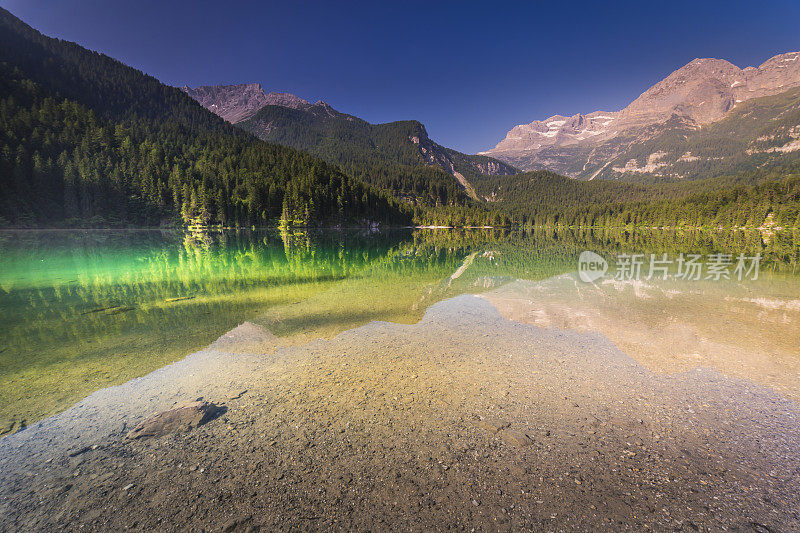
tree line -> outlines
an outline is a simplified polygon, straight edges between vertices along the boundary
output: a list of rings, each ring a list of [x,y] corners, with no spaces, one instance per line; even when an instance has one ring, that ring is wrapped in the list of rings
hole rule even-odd
[[[109,225],[210,224],[246,226],[270,224],[280,220],[307,224],[381,221],[394,224],[409,223],[413,214],[403,203],[318,159],[294,149],[268,144],[222,121],[180,91],[102,54],[93,53],[75,44],[43,36],[5,11],[0,9],[0,161],[0,223],[7,225]]]

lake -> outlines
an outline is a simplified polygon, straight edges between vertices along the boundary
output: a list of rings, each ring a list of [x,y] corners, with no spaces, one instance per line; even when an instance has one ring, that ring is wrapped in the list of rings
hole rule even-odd
[[[66,408],[95,390],[142,376],[202,348],[246,320],[263,326],[288,344],[302,344],[318,338],[328,338],[375,320],[409,324],[417,323],[431,304],[465,293],[483,294],[506,318],[543,327],[600,332],[648,368],[661,372],[678,372],[700,366],[713,367],[725,375],[752,380],[797,400],[800,389],[800,290],[798,236],[784,232],[767,238],[756,232],[687,232],[600,230],[402,230],[379,232],[339,231],[233,231],[229,232],[110,231],[17,231],[0,233],[0,434],[7,434]],[[615,279],[612,271],[593,283],[583,283],[575,276],[579,254],[589,249],[610,260],[620,254],[641,254],[645,259],[641,276]],[[681,280],[674,277],[679,255],[721,253],[732,254],[728,279]],[[650,253],[671,260],[668,279],[645,279]],[[734,275],[737,255],[760,256],[758,277]]]

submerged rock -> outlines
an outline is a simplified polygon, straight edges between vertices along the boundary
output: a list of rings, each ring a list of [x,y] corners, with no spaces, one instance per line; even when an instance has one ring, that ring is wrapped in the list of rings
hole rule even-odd
[[[203,424],[212,418],[217,411],[217,406],[213,403],[202,401],[195,401],[182,404],[147,419],[142,422],[126,435],[127,440],[162,436],[180,430],[189,430]]]
[[[0,427],[0,436],[3,436],[7,434],[12,434],[24,430],[26,427],[26,419],[17,420],[16,417],[12,417],[10,421],[6,424]]]
[[[232,353],[270,353],[276,348],[282,345],[281,340],[264,327],[255,324],[251,322],[245,322],[223,335],[209,346],[212,349]]]

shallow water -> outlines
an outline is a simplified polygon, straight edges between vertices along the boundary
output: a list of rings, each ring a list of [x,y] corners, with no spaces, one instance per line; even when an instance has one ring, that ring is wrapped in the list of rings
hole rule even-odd
[[[592,284],[582,283],[574,274],[565,274],[540,282],[518,281],[484,295],[505,318],[545,328],[601,333],[626,353],[651,370],[667,373],[687,372],[696,368],[711,368],[728,377],[749,380],[769,387],[794,400],[800,400],[800,296],[797,279],[769,274],[757,280],[715,282],[711,280],[688,282],[672,280],[622,281],[608,279]]]
[[[798,261],[797,236],[781,235],[765,243],[758,233],[715,234],[687,233],[445,231],[281,233],[277,231],[236,231],[197,235],[166,231],[65,231],[0,233],[0,435],[63,409],[95,390],[140,376],[203,347],[243,321],[250,320],[295,343],[333,335],[374,320],[416,323],[430,304],[463,293],[483,293],[509,318],[548,327],[598,331],[652,369],[669,372],[708,365],[731,375],[755,380],[794,398],[799,388],[800,279],[793,273]],[[722,252],[763,256],[759,279],[647,282],[610,279],[611,274],[594,284],[581,284],[573,274],[582,250],[594,250],[609,258],[621,252],[668,254]]]

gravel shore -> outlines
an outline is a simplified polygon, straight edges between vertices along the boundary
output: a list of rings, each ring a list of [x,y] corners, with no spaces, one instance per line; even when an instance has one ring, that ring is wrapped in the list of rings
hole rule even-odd
[[[251,323],[236,329],[209,348],[141,378],[94,393],[70,409],[0,441],[0,531],[123,530],[250,531],[295,530],[535,530],[558,531],[682,530],[799,531],[800,523],[800,405],[762,385],[702,368],[674,375],[647,370],[600,334],[552,330],[506,320],[485,298],[462,296],[434,304],[417,325],[374,322],[334,337],[293,347]],[[148,416],[198,397],[222,407],[220,416],[191,431],[135,441],[127,441],[124,434]]]

